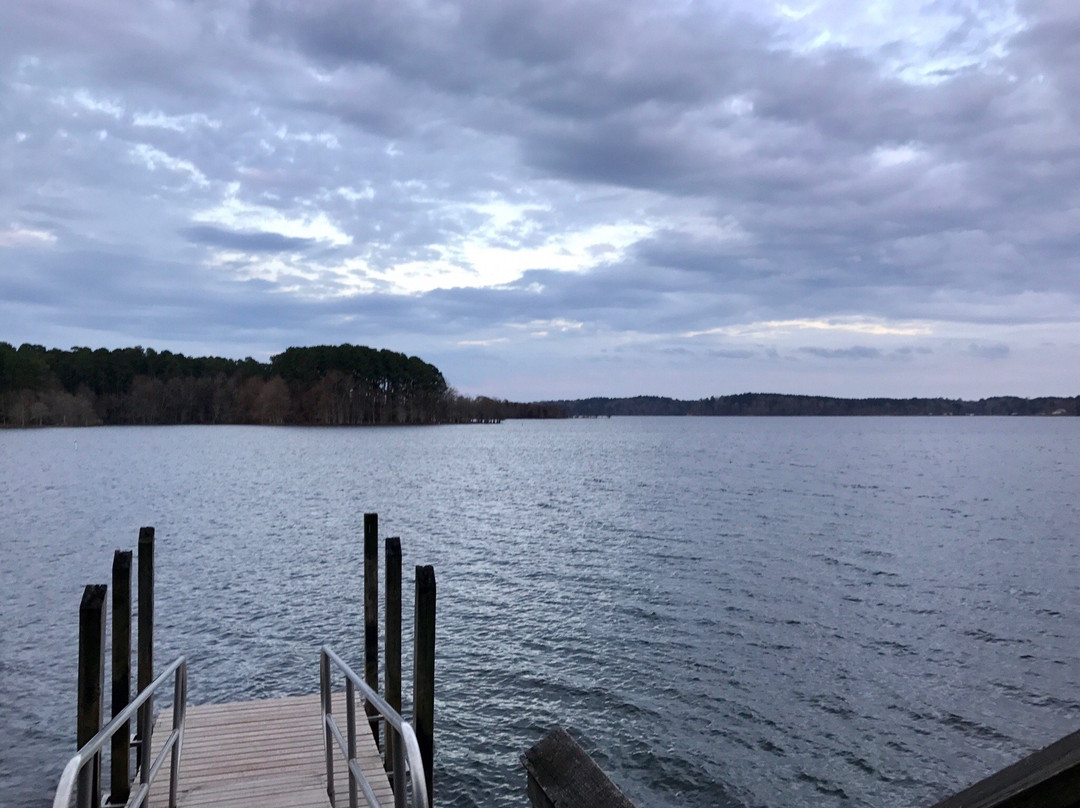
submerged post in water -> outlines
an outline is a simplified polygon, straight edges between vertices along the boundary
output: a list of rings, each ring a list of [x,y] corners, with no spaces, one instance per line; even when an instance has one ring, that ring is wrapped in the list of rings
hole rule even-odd
[[[385,547],[385,596],[386,600],[385,629],[385,699],[390,706],[400,714],[401,710],[401,668],[402,664],[401,641],[401,551],[400,538],[392,537],[387,539]],[[393,768],[395,758],[394,749],[396,742],[395,733],[386,731],[385,768],[389,771]],[[394,781],[396,785],[398,772],[394,771]]]
[[[413,710],[413,724],[420,750],[425,772],[429,803],[433,806],[433,730],[435,663],[436,582],[433,566],[417,566],[415,581],[414,677]]]
[[[131,580],[132,552],[116,550],[114,554],[112,574],[112,667],[111,714],[113,718],[126,707],[130,700],[131,670]],[[111,742],[110,803],[123,805],[127,802],[130,791],[130,729],[126,727],[114,735]]]
[[[107,585],[89,585],[85,587],[80,607],[79,634],[79,655],[77,717],[77,747],[81,748],[99,732],[102,726],[104,679],[105,624]],[[98,752],[92,762],[85,765],[81,771],[78,782],[78,808],[99,808],[101,792],[101,758]]]
[[[153,682],[154,570],[154,555],[155,533],[153,527],[140,527],[138,541],[138,648],[137,691],[141,692]]]
[[[364,513],[364,603],[365,625],[364,632],[365,654],[364,675],[366,684],[375,692],[379,692],[378,659],[378,517],[376,513]],[[365,702],[368,721],[378,746],[379,735],[378,712],[371,704]]]

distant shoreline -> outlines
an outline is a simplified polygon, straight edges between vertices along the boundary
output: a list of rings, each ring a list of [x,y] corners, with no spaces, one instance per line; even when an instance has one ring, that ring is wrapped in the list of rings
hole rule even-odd
[[[940,398],[848,398],[753,392],[689,400],[661,396],[609,397],[526,402],[464,396],[448,385],[438,368],[413,355],[349,344],[288,348],[265,363],[216,357],[196,357],[139,347],[109,350],[80,347],[64,350],[0,342],[0,428],[117,425],[225,425],[352,426],[492,423],[510,419],[625,416],[1079,416],[1080,396],[1026,398],[1002,395],[975,401]]]
[[[536,402],[540,406],[560,409],[570,417],[643,416],[970,416],[1080,416],[1080,396],[1026,398],[1007,396],[986,398],[975,401],[939,398],[876,398],[856,399],[768,393],[744,393],[693,400],[682,400],[659,396],[643,396],[620,398],[595,397],[585,399]]]

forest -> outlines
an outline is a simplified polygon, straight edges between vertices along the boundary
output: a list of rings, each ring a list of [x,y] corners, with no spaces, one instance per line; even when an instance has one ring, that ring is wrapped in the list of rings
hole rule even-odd
[[[495,422],[508,418],[561,417],[559,408],[458,395],[436,367],[412,355],[354,345],[291,347],[264,363],[250,358],[188,357],[183,354],[138,347],[111,350],[76,347],[66,350],[0,342],[0,427],[49,426],[209,424],[378,425]]]
[[[657,396],[642,396],[627,398],[593,398],[568,401],[552,401],[545,404],[563,410],[573,417],[597,417],[617,415],[775,416],[858,416],[914,415],[925,416],[1008,415],[1080,415],[1080,397],[1052,397],[1026,398],[1011,396],[990,397],[974,401],[940,398],[869,398],[859,399],[764,393],[744,393],[736,395],[717,396],[696,400],[682,400]]]

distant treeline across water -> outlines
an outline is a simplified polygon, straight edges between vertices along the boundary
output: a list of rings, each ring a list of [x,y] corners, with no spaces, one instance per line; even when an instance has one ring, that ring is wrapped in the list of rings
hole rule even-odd
[[[469,423],[519,418],[685,415],[712,416],[1004,415],[1080,415],[1080,396],[1028,398],[1005,396],[970,401],[939,398],[880,398],[854,399],[762,393],[749,393],[692,400],[647,396],[519,403],[485,397],[465,397],[449,386],[439,369],[416,356],[355,345],[291,347],[264,362],[213,357],[197,357],[140,347],[110,350],[79,347],[65,350],[0,342],[0,427],[49,426],[213,424],[330,425]]]
[[[213,357],[197,357],[140,347],[111,350],[77,347],[65,351],[26,343],[17,348],[0,341],[0,426],[191,424],[268,424],[335,425],[462,423],[519,418],[561,416],[555,408],[458,395],[436,367],[415,356],[355,345],[292,347],[264,362]]]
[[[980,415],[1080,415],[1080,396],[1028,398],[1005,396],[970,401],[940,398],[912,398],[904,399],[882,398],[852,399],[812,396],[759,393],[745,393],[736,395],[710,397],[698,400],[684,400],[655,396],[641,396],[629,398],[594,398],[544,402],[545,406],[556,408],[573,417],[640,416],[843,416],[928,415],[951,416]]]

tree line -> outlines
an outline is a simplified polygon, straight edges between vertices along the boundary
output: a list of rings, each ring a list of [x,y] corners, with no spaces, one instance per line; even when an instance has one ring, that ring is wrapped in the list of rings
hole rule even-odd
[[[986,398],[975,401],[939,398],[875,398],[855,399],[783,394],[744,393],[739,395],[717,396],[696,400],[682,400],[658,396],[643,396],[624,398],[596,398],[546,402],[573,417],[596,417],[620,415],[709,416],[877,416],[894,415],[913,416],[1022,415],[1080,415],[1080,396],[1026,398],[1007,396]]]
[[[199,424],[346,425],[464,423],[499,421],[508,418],[549,417],[561,415],[557,408],[460,395],[448,385],[438,368],[412,355],[354,345],[291,347],[264,363],[250,358],[188,357],[183,354],[138,347],[111,350],[76,347],[66,350],[0,342],[0,427],[54,426]]]

